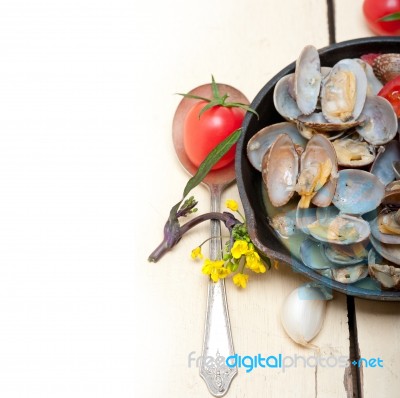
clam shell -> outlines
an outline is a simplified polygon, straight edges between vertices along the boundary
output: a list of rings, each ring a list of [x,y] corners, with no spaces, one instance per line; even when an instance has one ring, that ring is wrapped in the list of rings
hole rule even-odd
[[[294,74],[290,74],[282,77],[276,84],[274,90],[273,96],[273,100],[275,107],[277,111],[282,117],[288,121],[291,121],[297,118],[302,113],[297,104],[295,99],[292,97],[291,92],[294,78]]]
[[[280,134],[271,146],[269,150],[264,156],[262,162],[262,177],[267,189],[268,196],[273,206],[278,207],[287,203],[293,195],[299,168],[299,157],[292,140],[287,134]]]
[[[383,257],[393,263],[400,266],[400,245],[398,244],[389,244],[378,241],[377,239],[372,236],[370,236],[370,241],[376,251]]]
[[[362,111],[362,116],[364,120],[360,125],[356,127],[356,131],[364,138],[364,140],[374,145],[382,145],[387,143],[395,137],[398,127],[398,120],[391,104],[385,98],[378,96],[368,96],[365,102],[365,105]]]
[[[346,169],[339,171],[336,190],[332,202],[343,213],[360,215],[371,211],[377,208],[383,199],[385,192],[385,187],[381,181],[374,175],[366,171],[355,169]]]
[[[378,153],[374,162],[371,167],[370,172],[378,177],[381,182],[386,186],[387,185],[394,180],[396,176],[395,171],[393,168],[393,162],[400,161],[400,141],[391,141],[385,145],[379,148]]]
[[[400,75],[400,54],[396,53],[388,53],[386,54],[382,54],[375,58],[373,65],[373,70],[378,79],[384,84],[391,80]]]
[[[349,138],[344,138],[342,139],[337,139],[332,143],[335,149],[338,161],[338,166],[351,167],[362,167],[372,163],[375,158],[375,148],[371,145],[367,143],[362,141]]]
[[[354,121],[359,117],[363,108],[367,91],[367,78],[364,70],[357,61],[350,59],[343,59],[334,65],[330,73],[322,82],[321,97],[321,104],[323,115],[329,122],[340,123]]]
[[[373,279],[378,281],[383,289],[394,290],[400,290],[400,268],[395,266],[394,264],[379,256],[377,252],[373,249],[371,249],[368,256],[368,268],[369,274]]]
[[[322,135],[318,134],[311,138],[307,145],[305,150],[301,156],[300,165],[301,170],[302,170],[311,166],[315,163],[321,163],[325,161],[329,158],[332,164],[332,169],[331,176],[325,184],[316,194],[312,199],[312,203],[320,207],[330,206],[336,189],[337,163],[336,153],[334,148],[330,141]]]
[[[386,214],[380,214],[374,220],[370,221],[371,234],[377,241],[388,244],[396,244],[400,245],[400,235],[383,233],[379,230],[379,225],[384,223],[385,222],[384,217],[388,215]]]
[[[309,225],[308,226],[309,232],[312,237],[319,241],[340,245],[349,245],[366,241],[370,234],[370,227],[368,223],[361,218],[345,214],[339,215],[330,219],[318,220]]]
[[[298,107],[303,114],[307,115],[313,112],[316,107],[320,91],[320,87],[322,78],[320,68],[320,60],[318,51],[314,46],[309,45],[304,47],[296,62],[294,85],[296,96],[296,100]]]
[[[330,261],[338,266],[354,265],[362,263],[366,263],[366,260],[368,252],[363,248],[361,255],[356,255],[356,247],[352,250],[347,246],[344,247],[348,250],[344,251],[340,249],[344,246],[334,246],[323,244],[321,248],[324,252],[325,255],[328,259]]]
[[[294,124],[287,122],[281,122],[266,127],[258,131],[249,141],[247,145],[247,155],[249,160],[253,167],[259,171],[262,169],[262,160],[265,154],[279,135],[281,134],[285,134],[289,135],[293,142],[293,143],[305,148],[307,141],[304,137],[302,137]]]

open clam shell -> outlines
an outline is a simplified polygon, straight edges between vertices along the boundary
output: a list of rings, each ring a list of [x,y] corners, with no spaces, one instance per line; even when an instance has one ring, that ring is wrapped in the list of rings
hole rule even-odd
[[[272,204],[276,207],[282,206],[288,202],[293,195],[299,169],[299,157],[292,140],[287,134],[281,134],[280,133],[263,158],[262,165],[262,177],[267,189],[268,196]]]
[[[380,231],[380,226],[387,227],[388,224],[394,224],[394,228],[400,228],[400,226],[395,219],[396,211],[391,211],[393,212],[379,214],[374,220],[370,221],[371,232],[372,236],[380,242],[387,244],[396,244],[400,245],[400,234],[392,233],[385,233]]]
[[[371,145],[366,142],[356,139],[348,138],[340,138],[332,142],[335,149],[337,156],[339,166],[348,167],[362,167],[370,164],[374,161],[375,157],[375,147]]]
[[[376,251],[383,257],[398,266],[400,266],[400,244],[389,244],[378,241],[375,237],[371,236],[370,237],[370,241]]]
[[[391,262],[383,258],[373,249],[371,249],[368,256],[368,267],[369,275],[375,280],[379,282],[381,288],[389,290],[400,290],[400,268]]]
[[[362,111],[362,116],[364,120],[360,125],[356,127],[356,131],[364,138],[364,140],[374,145],[382,145],[387,143],[395,138],[398,128],[398,121],[396,113],[394,111],[392,106],[389,101],[382,97],[378,96],[368,96]]]
[[[265,154],[279,135],[282,134],[286,134],[290,136],[294,144],[298,145],[304,148],[306,146],[307,140],[301,136],[297,128],[293,123],[285,122],[281,122],[263,128],[256,133],[249,141],[247,145],[247,155],[249,160],[253,167],[259,171],[262,169],[262,160]]]
[[[307,45],[302,51],[296,62],[296,67],[295,71],[294,84],[297,105],[303,114],[307,115],[312,113],[316,107],[320,90],[321,80],[322,78],[320,68],[320,60],[318,51],[313,45]]]
[[[370,228],[369,223],[361,218],[345,214],[339,214],[338,216],[326,219],[316,221],[308,225],[309,232],[312,237],[319,241],[337,245],[350,245],[367,241],[370,234]]]
[[[363,245],[357,244],[350,247],[345,245],[345,250],[342,250],[343,246],[334,245],[336,246],[323,244],[321,247],[324,252],[325,256],[334,264],[338,266],[354,265],[362,263],[366,263],[367,259],[368,252]]]
[[[292,121],[302,114],[302,112],[299,108],[295,100],[291,94],[293,90],[294,78],[294,73],[287,75],[282,77],[277,83],[274,89],[273,97],[273,101],[276,109],[281,116],[288,121]]]
[[[376,158],[371,167],[370,172],[378,177],[383,184],[387,185],[391,182],[396,178],[396,173],[393,167],[393,163],[400,160],[400,141],[391,141],[383,146],[379,148]]]
[[[367,92],[367,78],[363,69],[359,63],[352,59],[343,59],[335,64],[329,74],[322,82],[321,95],[321,105],[323,114],[326,119],[331,122],[338,123],[353,121],[359,117],[364,106]]]
[[[334,148],[330,141],[325,137],[319,134],[317,134],[311,138],[307,145],[305,150],[301,156],[300,164],[300,168],[302,171],[312,167],[314,164],[323,163],[328,159],[331,161],[332,168],[330,177],[323,187],[319,189],[312,199],[312,203],[320,207],[330,206],[336,187],[336,177],[338,171],[336,153]]]
[[[332,201],[333,203],[341,212],[349,214],[361,215],[369,212],[377,208],[383,199],[385,192],[385,186],[376,176],[364,170],[352,169],[344,169],[339,172],[339,177],[337,181],[336,191]]]

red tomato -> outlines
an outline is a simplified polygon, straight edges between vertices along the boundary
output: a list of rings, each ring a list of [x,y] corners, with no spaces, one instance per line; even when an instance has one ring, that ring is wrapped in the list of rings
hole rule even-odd
[[[197,168],[210,152],[223,140],[242,125],[245,113],[242,109],[233,107],[215,106],[207,110],[199,117],[200,112],[208,102],[200,101],[194,105],[188,113],[185,120],[184,127],[184,148],[188,157]],[[234,161],[236,144],[211,168],[215,170],[223,167]]]
[[[397,116],[400,117],[400,76],[399,76],[385,84],[378,94],[378,95],[383,97],[387,99],[392,105]]]
[[[396,12],[400,12],[400,0],[364,0],[363,7],[363,12],[366,20],[369,27],[375,34],[380,35],[400,35],[400,20],[387,22],[381,21],[377,21],[381,18],[385,16]]]

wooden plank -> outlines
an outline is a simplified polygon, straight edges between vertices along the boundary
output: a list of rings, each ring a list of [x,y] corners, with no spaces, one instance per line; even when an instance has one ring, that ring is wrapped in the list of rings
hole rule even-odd
[[[337,42],[364,37],[370,37],[374,35],[369,29],[365,22],[362,10],[363,0],[355,0],[351,1],[341,0],[334,0],[335,8],[335,20],[336,40]]]
[[[182,92],[209,81],[212,72],[218,80],[240,88],[251,100],[270,78],[295,59],[306,44],[313,44],[319,48],[328,44],[327,14],[326,3],[319,0],[266,2],[258,0],[233,4],[226,0],[215,2],[207,0],[195,8],[190,4],[173,0],[163,9],[154,10],[144,4],[143,15],[158,28],[154,32],[138,19],[137,31],[140,36],[143,58],[142,78],[165,106],[157,108],[156,118],[144,106],[141,119],[146,121],[146,131],[152,131],[145,138],[146,146],[156,147],[153,166],[138,176],[140,183],[154,178],[154,170],[168,169],[169,178],[160,176],[152,187],[148,185],[146,199],[142,200],[138,223],[143,223],[149,233],[138,235],[137,279],[152,292],[146,295],[146,309],[139,312],[139,337],[138,356],[162,356],[160,360],[138,370],[137,376],[142,386],[148,386],[148,390],[138,387],[142,396],[207,397],[206,387],[193,366],[188,367],[188,354],[200,355],[202,342],[206,292],[206,280],[200,273],[201,264],[193,265],[189,257],[190,250],[208,237],[208,226],[200,226],[184,237],[180,244],[157,265],[148,265],[144,259],[161,237],[161,230],[170,206],[178,199],[187,177],[175,159],[170,141],[170,128],[174,109],[180,99],[170,95],[178,91]],[[266,275],[252,278],[246,291],[240,291],[227,282],[228,298],[234,342],[237,353],[241,355],[265,355],[308,356],[314,353],[293,343],[286,335],[279,321],[280,306],[288,293],[306,280],[282,265],[279,271],[273,270]],[[315,396],[332,397],[345,396],[344,369],[338,367],[314,369],[300,366],[296,369],[254,369],[250,374],[241,368],[226,397],[250,397]],[[338,355],[348,357],[348,340],[346,303],[343,295],[336,294],[334,300],[329,303],[324,328],[315,341],[321,348],[321,356]],[[204,188],[200,187],[193,192],[200,201],[200,213],[208,210],[209,198]],[[240,199],[234,185],[224,194],[224,198]],[[146,103],[153,97],[143,89],[138,102]],[[138,302],[143,302],[138,292]]]

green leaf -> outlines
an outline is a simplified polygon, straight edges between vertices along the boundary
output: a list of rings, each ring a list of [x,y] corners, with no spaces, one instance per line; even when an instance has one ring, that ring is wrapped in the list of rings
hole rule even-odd
[[[180,95],[186,98],[189,98],[201,100],[208,102],[210,102],[212,101],[208,98],[203,97],[195,95],[190,94],[178,93],[176,94],[179,95]]]
[[[188,182],[184,190],[183,197],[186,197],[189,192],[195,187],[204,179],[211,169],[229,150],[238,140],[241,134],[241,127],[233,132],[224,140],[213,149],[202,163],[201,163],[197,172]]]
[[[391,14],[386,15],[383,17],[378,19],[378,21],[387,22],[400,20],[400,12],[396,12]]]
[[[211,85],[214,99],[220,98],[220,95],[218,87],[216,83],[213,75],[210,77],[212,77],[212,81]]]
[[[206,176],[210,171],[213,166],[220,160],[239,139],[242,131],[241,127],[233,132],[225,139],[216,146],[208,155],[205,159],[200,165],[196,173],[193,177],[189,179],[184,189],[182,199],[171,209],[170,214],[170,218],[176,218],[176,214],[180,206],[184,199],[189,193],[191,190],[201,183],[201,182]]]

